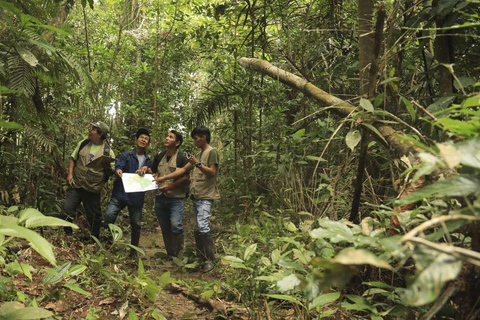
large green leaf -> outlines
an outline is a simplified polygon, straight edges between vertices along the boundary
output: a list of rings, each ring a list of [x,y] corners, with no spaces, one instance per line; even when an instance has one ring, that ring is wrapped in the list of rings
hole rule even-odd
[[[480,179],[473,175],[468,175],[457,175],[445,180],[440,180],[430,185],[424,187],[420,190],[396,201],[396,204],[400,205],[417,202],[425,198],[450,196],[448,197],[467,196],[475,193],[480,190]]]
[[[24,61],[26,61],[30,66],[34,67],[38,65],[38,60],[32,52],[21,46],[16,46],[16,49],[17,51]]]
[[[10,224],[6,225],[1,223],[0,228],[0,234],[22,238],[28,240],[30,243],[31,247],[46,259],[53,265],[56,265],[55,257],[53,253],[52,245],[45,239],[35,232],[26,228],[16,225]]]
[[[334,293],[329,293],[323,294],[315,298],[309,305],[309,309],[313,309],[333,302],[339,299],[340,295],[340,292],[332,292]]]
[[[29,307],[25,308],[24,305],[18,302],[6,302],[0,306],[0,320],[8,320],[31,319],[41,319],[51,317],[53,316],[53,313],[47,310],[41,308]]]
[[[406,305],[415,306],[421,306],[433,302],[439,296],[443,289],[445,283],[456,278],[461,270],[462,262],[450,255],[441,253],[433,259],[429,265],[422,269],[412,284],[405,291],[402,300]]]
[[[62,265],[57,267],[53,269],[46,269],[46,274],[43,279],[43,284],[47,285],[51,284],[55,284],[59,282],[65,278],[65,275],[70,267],[71,263],[72,262],[67,262]]]
[[[32,217],[28,219],[27,220],[25,224],[26,228],[33,228],[47,226],[63,226],[70,227],[74,229],[78,229],[78,226],[74,224],[58,218],[46,216],[42,216],[44,217]]]
[[[367,264],[381,268],[392,270],[394,269],[385,261],[379,258],[372,253],[364,249],[360,249],[346,248],[341,251],[333,260],[335,262],[346,265],[362,265]]]
[[[442,97],[427,107],[427,110],[433,113],[444,110],[445,109],[450,106],[455,99],[455,97],[451,96],[445,96],[447,97]]]
[[[23,128],[24,127],[15,122],[7,122],[1,119],[0,120],[0,127],[7,129],[14,130],[19,130]],[[1,94],[1,90],[0,92]]]
[[[30,218],[35,217],[42,217],[44,216],[41,212],[34,208],[28,208],[21,211],[20,210],[19,217],[19,222],[23,222]]]
[[[327,238],[334,243],[345,242],[355,242],[355,237],[351,229],[343,223],[339,221],[332,221],[328,219],[319,219],[319,224],[324,228],[318,228],[311,231],[310,234],[311,237],[317,239],[322,239]]]
[[[88,292],[84,290],[77,284],[76,284],[74,280],[71,280],[69,281],[63,285],[65,287],[73,291],[81,294],[87,296],[91,296],[91,293]]]
[[[301,281],[298,277],[298,276],[294,274],[290,274],[277,282],[277,285],[280,291],[284,292],[285,291],[292,290],[296,287],[301,283]]]

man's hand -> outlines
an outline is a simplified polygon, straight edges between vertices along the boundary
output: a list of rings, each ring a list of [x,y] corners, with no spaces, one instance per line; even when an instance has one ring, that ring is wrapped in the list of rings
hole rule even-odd
[[[115,173],[118,178],[122,178],[123,171],[121,169],[117,169],[115,172]]]
[[[192,156],[188,158],[188,162],[192,164],[193,165],[197,164],[199,161],[194,155],[190,155]]]
[[[156,183],[159,184],[163,183],[163,182],[167,180],[163,177],[165,176],[156,176],[155,179]]]
[[[68,173],[67,178],[67,183],[68,185],[72,185],[73,179],[73,173]]]
[[[140,168],[135,172],[139,175],[142,176],[147,172],[148,168],[147,166],[144,166]]]

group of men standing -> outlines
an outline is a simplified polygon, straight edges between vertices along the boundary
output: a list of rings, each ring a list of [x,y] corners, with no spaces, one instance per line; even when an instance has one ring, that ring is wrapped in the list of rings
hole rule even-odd
[[[100,239],[100,229],[114,223],[121,210],[128,207],[131,227],[131,244],[135,246],[139,245],[143,207],[145,192],[126,193],[121,178],[124,173],[135,173],[142,175],[149,173],[154,175],[158,188],[155,200],[155,212],[161,228],[166,250],[169,256],[177,256],[183,248],[184,240],[184,231],[182,223],[185,199],[189,194],[192,200],[195,222],[195,237],[196,247],[204,261],[203,272],[211,271],[214,267],[214,245],[209,223],[213,201],[220,198],[217,181],[219,160],[218,152],[210,146],[211,133],[207,127],[199,126],[191,132],[192,139],[199,152],[195,155],[178,151],[183,141],[182,134],[172,129],[167,135],[164,141],[165,150],[157,154],[152,160],[146,150],[150,143],[150,132],[144,128],[137,129],[134,149],[123,152],[115,163],[114,168],[107,161],[100,166],[88,165],[100,157],[116,158],[106,139],[109,133],[109,126],[102,122],[92,123],[87,139],[80,141],[69,160],[67,181],[69,185],[62,213],[65,218],[74,218],[77,207],[82,203],[93,236]],[[116,176],[110,201],[105,212],[105,217],[102,224],[101,201],[100,192],[111,174]],[[137,251],[132,249],[130,253],[131,258],[137,258]],[[66,228],[65,233],[71,233],[72,229]]]

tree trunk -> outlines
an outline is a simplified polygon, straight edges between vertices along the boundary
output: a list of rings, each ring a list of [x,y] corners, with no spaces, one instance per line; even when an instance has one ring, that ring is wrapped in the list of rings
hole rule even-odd
[[[348,117],[356,108],[348,102],[329,94],[306,80],[286,71],[274,66],[268,62],[263,60],[252,58],[239,58],[239,64],[244,67],[249,69],[258,71],[269,76],[302,92],[308,96],[327,106],[325,109],[341,117]],[[389,126],[379,123],[374,123],[374,125],[381,134],[387,143],[386,147],[392,149],[400,157],[409,153],[416,154],[419,150],[414,146],[406,143],[399,140],[396,136],[401,134]],[[372,135],[376,138],[376,133]]]

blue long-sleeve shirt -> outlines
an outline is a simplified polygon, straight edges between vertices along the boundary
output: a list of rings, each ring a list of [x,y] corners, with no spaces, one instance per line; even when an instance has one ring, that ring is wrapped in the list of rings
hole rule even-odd
[[[143,206],[145,193],[146,192],[126,193],[123,186],[122,179],[117,177],[114,182],[112,197],[113,197],[126,202],[130,205],[135,206]],[[115,165],[115,171],[121,169],[125,173],[135,173],[139,168],[139,161],[135,149],[123,152],[117,161]],[[143,165],[151,168],[152,164],[152,160],[145,152],[145,159]]]

